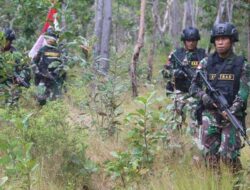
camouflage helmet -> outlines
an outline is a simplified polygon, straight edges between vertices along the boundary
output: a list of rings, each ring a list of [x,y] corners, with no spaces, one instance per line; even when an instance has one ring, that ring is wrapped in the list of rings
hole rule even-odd
[[[15,40],[16,38],[14,30],[10,29],[11,28],[6,28],[4,31],[5,39],[11,41]]]
[[[235,26],[232,24],[228,22],[224,22],[226,23],[219,23],[214,25],[212,31],[211,30],[210,42],[213,43],[215,42],[215,38],[219,36],[227,36],[231,38],[233,42],[235,42],[239,41],[239,37],[238,32]]]
[[[46,32],[45,31],[44,37],[48,39],[52,39],[56,41],[59,37],[59,36],[54,30],[52,27],[49,27]]]
[[[181,41],[192,40],[192,41],[196,41],[200,40],[200,36],[199,31],[197,28],[191,27],[187,27],[189,28],[185,28],[182,32],[181,37]]]

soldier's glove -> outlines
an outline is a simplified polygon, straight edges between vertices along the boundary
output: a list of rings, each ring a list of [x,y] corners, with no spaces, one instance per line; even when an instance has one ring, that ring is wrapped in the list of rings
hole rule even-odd
[[[173,92],[174,90],[174,84],[173,83],[169,81],[168,83],[167,81],[166,90],[169,91]]]
[[[210,109],[214,108],[214,105],[213,107],[214,102],[210,96],[208,94],[204,93],[201,98],[202,102],[205,107],[205,108]]]
[[[168,65],[164,65],[164,70],[163,68],[161,72],[163,76],[163,78],[169,79],[170,77],[171,79],[171,67]]]
[[[183,79],[186,78],[186,75],[182,70],[178,69],[174,71],[174,77],[179,79]]]
[[[169,70],[164,69],[161,71],[163,78],[168,79],[172,78],[171,77],[171,71]]]
[[[240,112],[240,111],[244,111],[242,110],[243,108],[243,104],[244,104],[243,100],[239,97],[236,97],[231,107],[229,108],[232,114],[236,114]]]

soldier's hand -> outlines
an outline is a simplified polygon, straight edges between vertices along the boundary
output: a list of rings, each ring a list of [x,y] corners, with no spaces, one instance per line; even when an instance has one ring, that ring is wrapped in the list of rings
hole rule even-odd
[[[168,79],[171,78],[171,71],[164,68],[161,72],[163,76],[163,78],[164,78]]]
[[[202,102],[205,107],[209,109],[216,108],[217,108],[217,106],[209,95],[205,93],[204,95],[203,93],[201,100],[202,98]]]
[[[22,84],[23,80],[21,77],[15,77],[15,80],[17,84]]]
[[[166,90],[169,91],[173,92],[174,90],[174,84],[173,83],[169,81],[166,86]]]
[[[229,108],[232,114],[234,114],[242,111],[243,105],[243,103],[244,105],[243,100],[241,100],[238,96],[235,101],[234,99],[233,105]]]
[[[176,70],[175,70],[174,74],[175,78],[183,79],[187,76],[186,75],[182,70],[178,69]]]
[[[224,111],[220,114],[222,115],[224,119],[228,120],[228,117],[226,112]]]

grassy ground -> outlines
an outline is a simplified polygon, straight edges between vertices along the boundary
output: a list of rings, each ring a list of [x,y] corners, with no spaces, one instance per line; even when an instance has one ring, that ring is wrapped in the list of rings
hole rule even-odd
[[[33,177],[38,179],[33,186],[33,190],[74,190],[87,189],[81,185],[87,183],[88,189],[99,190],[124,189],[147,190],[231,190],[237,178],[233,177],[226,167],[222,167],[222,172],[220,176],[214,174],[214,172],[206,169],[200,153],[189,135],[185,133],[179,134],[171,134],[170,144],[177,144],[180,146],[171,146],[165,147],[160,144],[161,148],[156,151],[155,158],[150,170],[146,175],[130,187],[118,187],[122,180],[115,180],[107,173],[105,165],[106,161],[114,159],[110,153],[114,151],[118,152],[128,150],[128,143],[125,139],[129,130],[124,123],[124,119],[128,113],[134,112],[138,107],[131,95],[131,90],[121,93],[119,98],[122,102],[121,108],[124,113],[117,118],[121,124],[118,128],[119,130],[112,136],[103,136],[101,127],[97,125],[94,121],[97,117],[89,108],[89,104],[88,100],[92,99],[91,85],[80,84],[80,78],[76,78],[77,82],[70,84],[68,91],[61,102],[68,113],[65,120],[69,124],[70,129],[66,135],[67,142],[62,141],[62,146],[65,146],[69,144],[68,151],[72,151],[80,145],[86,144],[86,157],[94,162],[98,166],[99,170],[93,174],[82,178],[78,183],[77,188],[68,184],[66,188],[60,172],[63,161],[62,151],[66,147],[61,147],[52,155],[47,156],[40,162],[39,169]],[[161,97],[166,99],[165,94],[164,83],[159,72],[166,60],[166,56],[158,56],[155,61],[153,83],[148,83],[142,77],[139,83],[139,95],[143,96],[152,91],[156,92],[155,98]],[[249,183],[250,179],[249,171],[250,159],[250,148],[245,146],[242,150],[241,160],[244,167],[243,180]],[[32,92],[27,94],[24,99],[23,105],[32,111],[38,109],[35,102],[28,100],[33,98],[34,93],[32,88]],[[158,110],[165,110],[166,104],[172,102],[167,98],[164,104],[156,103],[153,107]],[[239,190],[249,190],[250,186],[241,186]],[[246,124],[250,124],[250,119],[248,116]],[[75,148],[71,143],[78,143]],[[80,75],[76,70],[72,72]],[[53,110],[47,109],[53,113]],[[124,80],[128,81],[128,77]]]

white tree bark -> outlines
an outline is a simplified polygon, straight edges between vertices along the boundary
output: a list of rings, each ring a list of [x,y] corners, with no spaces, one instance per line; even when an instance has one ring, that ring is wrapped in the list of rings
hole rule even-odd
[[[146,4],[146,0],[141,0],[140,15],[140,20],[138,36],[137,42],[135,46],[134,51],[132,58],[132,60],[130,66],[130,71],[132,90],[132,96],[134,97],[138,96],[137,82],[137,78],[136,74],[137,66],[138,58],[139,60],[140,51],[144,44],[144,39],[145,21],[145,14]]]
[[[195,26],[195,16],[196,12],[195,14],[196,9],[194,0],[188,0],[184,2],[184,9],[183,22],[182,27],[183,29],[187,27],[192,26],[192,27]]]
[[[64,30],[66,30],[67,25],[66,22],[65,14],[62,14],[62,18],[61,21],[62,19],[61,24],[61,28]],[[67,3],[66,5],[65,1],[62,1],[62,6],[61,4],[62,8],[62,13],[66,12],[67,7]]]
[[[194,27],[198,26],[197,25],[198,18],[199,12],[199,1],[197,0],[195,0],[195,12],[194,16],[195,14],[194,21]]]
[[[103,13],[103,4],[104,0],[95,0],[95,22],[94,33],[96,40],[96,42],[94,46],[94,57],[96,58],[100,55],[101,47],[101,39],[102,29]]]
[[[234,2],[235,4],[234,0],[219,0],[217,12],[217,16],[215,22],[215,24],[222,22],[232,22],[233,12]]]
[[[158,18],[160,19],[159,15],[157,14],[158,12],[158,0],[153,0],[152,12],[153,20],[153,31],[152,38],[150,46],[150,49],[148,55],[148,69],[147,80],[150,81],[152,80],[153,70],[153,65],[155,52],[156,44],[157,34],[158,24]]]
[[[179,38],[181,29],[181,22],[180,17],[181,19],[180,13],[179,0],[174,0],[171,5],[170,9],[169,20],[170,18],[169,29],[169,37],[170,35],[173,40],[173,43],[175,47],[178,47]]]
[[[103,16],[102,30],[101,45],[101,53],[100,51],[101,59],[99,69],[102,73],[106,75],[108,73],[109,67],[109,55],[110,43],[109,45],[111,33],[112,19],[112,0],[105,0],[103,8],[104,13]]]
[[[250,61],[250,14],[248,14],[248,61]]]
[[[163,20],[161,23],[161,18],[159,14],[158,8],[159,4],[159,0],[153,0],[153,13],[156,17],[156,19],[157,27],[161,34],[162,34],[166,31],[167,27],[169,24],[169,20],[170,8],[173,1],[174,0],[168,0],[166,3],[165,13],[164,14]]]

